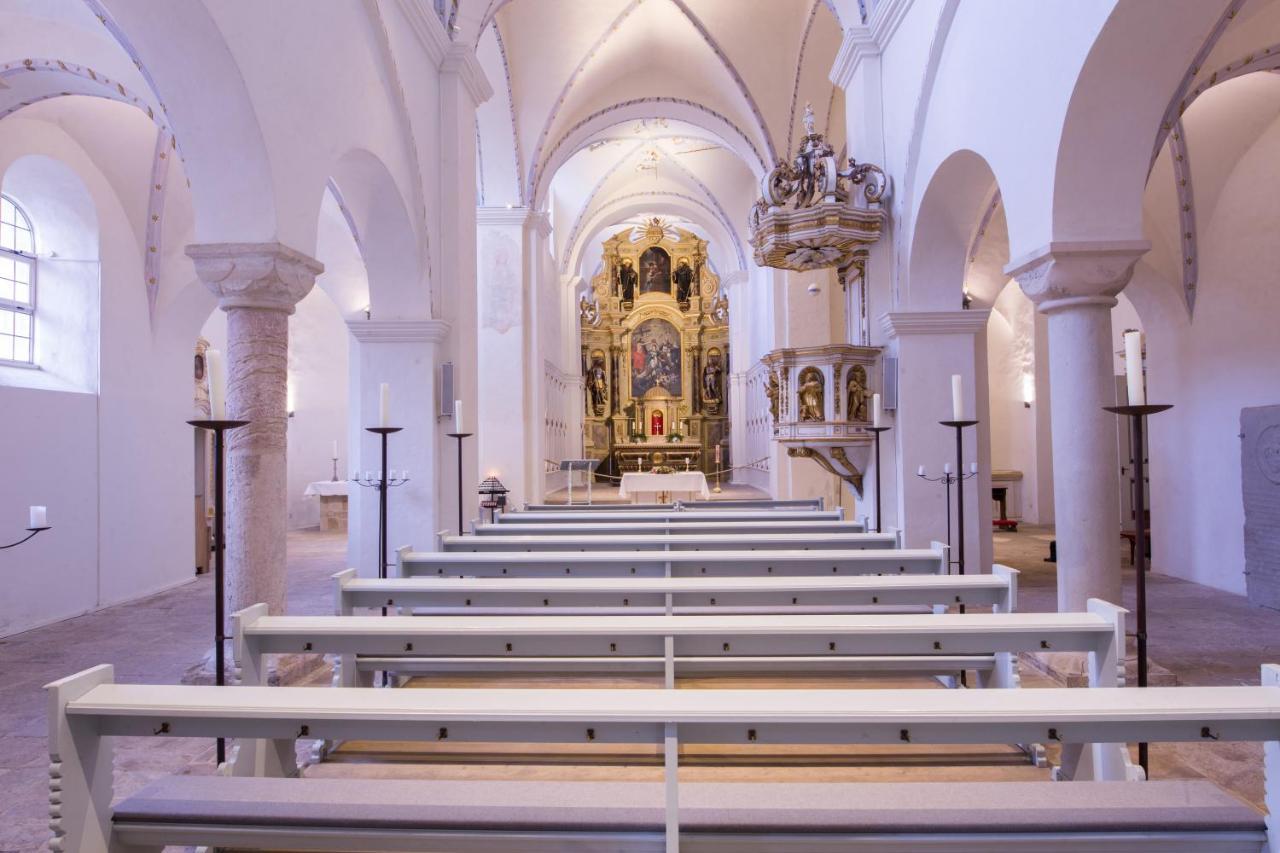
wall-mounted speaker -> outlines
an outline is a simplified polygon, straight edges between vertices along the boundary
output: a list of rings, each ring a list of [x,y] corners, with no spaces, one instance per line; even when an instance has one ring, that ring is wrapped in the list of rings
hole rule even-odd
[[[898,369],[899,361],[898,357],[885,355],[882,359],[882,372],[881,392],[882,398],[881,403],[884,410],[894,411],[898,408],[899,384]]]
[[[454,367],[453,362],[443,362],[439,368],[438,395],[438,417],[443,418],[453,418],[455,398]]]

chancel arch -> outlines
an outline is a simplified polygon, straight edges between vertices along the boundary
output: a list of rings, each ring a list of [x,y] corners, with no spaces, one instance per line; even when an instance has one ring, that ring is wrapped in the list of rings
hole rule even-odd
[[[714,471],[716,463],[728,459],[729,307],[716,274],[707,267],[707,242],[679,227],[668,226],[657,216],[642,226],[620,230],[602,244],[603,267],[591,280],[589,295],[582,298],[581,342],[586,391],[584,396],[583,445],[586,457],[599,460],[603,474],[615,477],[627,470],[644,470],[658,462],[682,469]]]

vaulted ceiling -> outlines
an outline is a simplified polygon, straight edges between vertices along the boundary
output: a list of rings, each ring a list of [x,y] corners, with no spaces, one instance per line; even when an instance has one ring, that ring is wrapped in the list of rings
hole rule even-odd
[[[552,212],[557,254],[564,271],[589,274],[592,260],[584,246],[645,212],[680,220],[717,243],[720,263],[736,269],[745,265],[745,219],[762,175],[777,157],[788,158],[803,132],[802,115],[810,103],[818,125],[839,149],[844,136],[843,100],[827,77],[841,40],[841,26],[825,0],[463,0],[462,17],[487,4],[478,25],[477,51],[496,93],[478,114],[482,204],[527,205]],[[461,27],[458,38],[466,38],[474,23]]]

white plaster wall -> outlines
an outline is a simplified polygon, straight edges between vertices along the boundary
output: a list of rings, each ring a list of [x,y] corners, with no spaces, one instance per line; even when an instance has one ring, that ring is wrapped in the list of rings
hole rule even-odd
[[[10,634],[186,582],[194,575],[191,443],[191,341],[177,345],[166,335],[153,335],[146,307],[141,248],[128,211],[145,202],[145,187],[116,187],[98,162],[129,156],[129,151],[104,151],[91,140],[73,138],[61,123],[10,118],[0,125],[0,166],[5,187],[26,204],[37,229],[37,249],[57,256],[41,259],[39,305],[50,310],[37,320],[38,358],[49,357],[49,370],[0,369],[0,408],[5,414],[5,489],[0,491],[0,523],[6,540],[18,537],[29,504],[47,504],[54,529],[0,558],[12,582],[0,600],[0,634]],[[149,155],[153,130],[140,113],[115,105],[127,135],[135,133]],[[97,225],[89,232],[62,233],[49,219]]]
[[[1157,570],[1241,594],[1245,591],[1239,431],[1240,408],[1280,403],[1280,345],[1274,321],[1280,314],[1280,288],[1275,287],[1275,271],[1280,265],[1280,247],[1275,239],[1275,224],[1280,218],[1280,125],[1273,124],[1241,158],[1221,192],[1211,220],[1200,222],[1199,288],[1194,319],[1188,323],[1175,290],[1173,298],[1151,298],[1151,291],[1170,284],[1136,280],[1130,287],[1143,312],[1147,332],[1148,394],[1150,402],[1174,404],[1173,410],[1149,419],[1151,472],[1153,563]]]
[[[1037,453],[1036,419],[1034,307],[1015,284],[1009,284],[996,301],[987,329],[992,470],[1015,470],[1023,473],[1022,484],[1009,492],[1010,517],[1022,518],[1031,523],[1039,523],[1037,476],[1041,461]],[[1043,456],[1046,462],[1049,454],[1046,448]]]

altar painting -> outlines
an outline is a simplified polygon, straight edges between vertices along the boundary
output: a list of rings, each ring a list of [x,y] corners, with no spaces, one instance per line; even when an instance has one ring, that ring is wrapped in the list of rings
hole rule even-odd
[[[640,294],[654,293],[662,293],[671,294],[671,264],[669,255],[664,249],[654,246],[644,251],[640,256],[639,263]]]
[[[682,397],[681,342],[679,331],[669,321],[653,318],[639,323],[631,335],[631,397],[639,398],[655,387],[663,390],[672,397]]]

